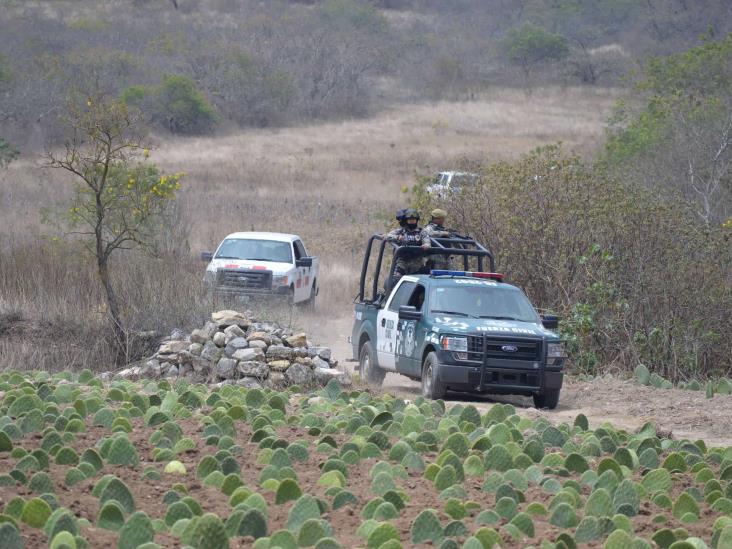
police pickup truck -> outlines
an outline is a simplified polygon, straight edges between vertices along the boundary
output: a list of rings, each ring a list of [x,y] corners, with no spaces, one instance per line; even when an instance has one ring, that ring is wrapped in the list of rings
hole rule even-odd
[[[377,288],[384,246],[382,241],[372,295],[367,297],[365,270],[369,264],[368,257],[364,260],[359,297],[356,301],[354,323],[351,338],[354,360],[358,361],[361,380],[380,386],[387,372],[395,372],[421,382],[422,394],[431,399],[443,398],[448,389],[462,392],[531,395],[537,407],[553,409],[558,405],[566,356],[560,337],[550,329],[557,328],[558,318],[553,316],[540,316],[520,289],[503,281],[502,275],[491,272],[433,270],[428,273],[404,276],[384,293]],[[492,255],[477,242],[471,241],[472,249],[468,250],[467,240],[461,240],[460,250],[450,247],[445,252],[439,241],[428,254],[443,253],[462,257],[466,266],[470,257],[477,258],[480,265],[486,256],[493,267]],[[367,255],[371,253],[374,236],[369,243]]]

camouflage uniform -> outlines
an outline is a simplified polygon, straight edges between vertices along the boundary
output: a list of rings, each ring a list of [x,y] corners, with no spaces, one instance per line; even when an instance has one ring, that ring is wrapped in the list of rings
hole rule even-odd
[[[404,228],[400,227],[391,231],[386,235],[385,240],[389,242],[395,242],[402,247],[414,248],[413,252],[398,258],[396,263],[395,274],[395,281],[405,274],[414,274],[421,270],[424,266],[424,258],[421,247],[425,245],[428,247],[431,245],[430,239],[424,230],[419,228],[415,229]],[[400,237],[405,236],[408,242],[399,242]]]
[[[431,269],[446,270],[451,270],[451,264],[452,256],[438,254],[429,256],[428,263]],[[424,227],[423,231],[431,238],[449,238],[450,234],[445,227],[434,222],[432,222]]]

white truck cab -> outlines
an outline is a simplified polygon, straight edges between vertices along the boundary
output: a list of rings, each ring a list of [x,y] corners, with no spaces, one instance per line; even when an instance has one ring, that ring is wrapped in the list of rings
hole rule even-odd
[[[204,282],[218,295],[243,296],[280,296],[288,298],[292,303],[314,305],[318,290],[319,259],[309,255],[300,237],[292,234],[265,232],[236,232],[226,236],[214,252],[201,252],[201,259],[208,262],[204,278]]]
[[[474,185],[480,178],[479,174],[465,172],[449,171],[444,171],[437,174],[432,182],[424,188],[430,194],[444,199],[453,193],[459,193],[464,188]]]

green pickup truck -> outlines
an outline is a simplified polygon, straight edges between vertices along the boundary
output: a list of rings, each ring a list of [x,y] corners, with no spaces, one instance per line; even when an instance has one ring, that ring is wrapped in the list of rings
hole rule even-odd
[[[558,404],[566,356],[560,337],[550,329],[557,328],[558,320],[555,316],[540,316],[521,289],[504,282],[501,275],[490,272],[433,270],[427,274],[405,275],[384,292],[379,292],[374,281],[374,293],[370,299],[364,296],[365,277],[362,270],[361,290],[355,306],[355,318],[351,338],[354,360],[358,362],[361,379],[380,386],[387,372],[395,372],[421,382],[422,394],[431,399],[443,398],[448,389],[462,392],[531,395],[537,407],[554,409]],[[467,266],[469,252],[450,250],[451,256],[462,255]],[[479,244],[480,250],[475,255],[488,255]]]

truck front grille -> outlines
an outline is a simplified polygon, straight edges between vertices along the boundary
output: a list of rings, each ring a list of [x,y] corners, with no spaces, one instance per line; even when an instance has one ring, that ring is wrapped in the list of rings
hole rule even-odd
[[[533,361],[540,361],[542,357],[542,340],[526,340],[520,339],[489,336],[468,336],[468,359],[474,361],[479,361],[495,359],[510,360]],[[484,339],[485,341],[485,355],[484,352]]]
[[[217,273],[217,286],[241,290],[271,290],[272,284],[272,271],[264,270],[238,269],[219,269]]]

